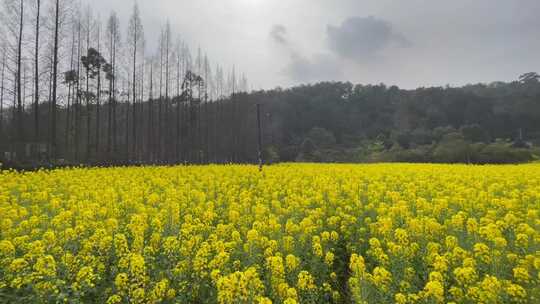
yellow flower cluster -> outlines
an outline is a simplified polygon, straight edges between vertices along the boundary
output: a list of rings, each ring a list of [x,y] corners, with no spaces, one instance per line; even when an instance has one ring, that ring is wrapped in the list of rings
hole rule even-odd
[[[251,165],[70,169],[24,173],[5,171],[0,173],[0,302],[71,303],[220,303],[288,303],[540,303],[540,165],[489,166],[382,164],[378,165],[339,165],[286,164],[267,167],[262,174]]]

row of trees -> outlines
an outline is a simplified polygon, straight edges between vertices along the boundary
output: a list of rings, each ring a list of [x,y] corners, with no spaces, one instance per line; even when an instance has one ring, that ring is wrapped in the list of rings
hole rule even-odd
[[[233,68],[227,71],[217,64],[213,69],[207,55],[199,48],[193,57],[186,42],[174,36],[169,22],[164,25],[159,36],[157,52],[148,55],[144,29],[137,4],[134,5],[127,29],[127,34],[123,40],[120,20],[114,12],[104,22],[93,14],[90,7],[82,9],[71,0],[2,0],[0,32],[0,151],[4,152],[2,158],[20,162],[37,160],[55,162],[61,159],[69,163],[152,162],[210,161],[212,148],[216,160],[217,142],[240,123],[240,111],[233,101],[224,106],[224,100],[248,89],[247,78]],[[237,157],[230,151],[220,159],[232,160]]]

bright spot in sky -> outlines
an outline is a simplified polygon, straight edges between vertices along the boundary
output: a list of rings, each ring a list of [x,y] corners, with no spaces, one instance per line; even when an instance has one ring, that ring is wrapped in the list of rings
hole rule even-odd
[[[260,3],[264,1],[262,0],[238,0],[243,4],[252,6],[256,6],[260,4],[262,4]]]

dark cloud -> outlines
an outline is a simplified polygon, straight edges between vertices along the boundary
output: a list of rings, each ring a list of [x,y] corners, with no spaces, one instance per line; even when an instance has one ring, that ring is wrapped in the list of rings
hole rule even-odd
[[[318,54],[309,58],[299,54],[293,53],[290,58],[289,62],[283,72],[292,80],[299,83],[307,83],[321,81],[339,80],[343,77],[340,65],[331,55],[323,54]]]
[[[286,35],[287,37],[287,29],[282,25],[274,25],[271,30],[270,33],[270,37],[276,42],[280,44],[287,44],[288,42]]]
[[[303,54],[295,44],[290,42],[288,31],[286,27],[278,24],[273,26],[269,34],[271,38],[287,56],[288,60],[282,72],[289,79],[297,83],[302,83],[329,80],[335,80],[342,77],[341,66],[337,61],[335,57],[329,54],[321,54],[309,55]]]
[[[360,61],[368,57],[372,57],[385,48],[395,46],[402,47],[409,46],[410,42],[401,34],[394,29],[391,23],[371,16],[369,17],[352,17],[347,19],[338,27],[330,25],[327,28],[327,37],[330,48],[337,54],[342,57],[355,60]]]

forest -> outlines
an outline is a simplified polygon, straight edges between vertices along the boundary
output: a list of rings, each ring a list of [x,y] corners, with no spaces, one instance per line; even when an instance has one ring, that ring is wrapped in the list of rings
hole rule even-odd
[[[510,83],[496,82],[488,84],[478,84],[459,87],[436,87],[405,90],[395,86],[375,85],[354,85],[350,83],[323,83],[284,90],[264,91],[241,96],[252,102],[263,104],[268,114],[264,123],[266,127],[267,158],[286,161],[345,162],[431,162],[454,163],[517,163],[537,160],[539,155],[540,135],[540,85],[538,73],[525,73],[517,80]]]
[[[25,164],[30,166],[72,164],[102,164],[148,162],[169,163],[181,159],[191,162],[202,162],[201,152],[203,136],[201,115],[208,115],[210,100],[215,113],[218,106],[217,101],[238,92],[247,91],[247,77],[234,67],[226,68],[216,63],[212,68],[208,57],[200,46],[193,55],[188,44],[172,31],[169,21],[162,26],[156,52],[149,52],[138,5],[134,4],[127,24],[126,35],[122,35],[122,23],[114,11],[104,20],[88,6],[83,7],[75,1],[68,0],[32,1],[4,0],[0,12],[0,159],[5,163]],[[204,134],[210,133],[210,126],[205,126]]]
[[[433,162],[456,163],[517,163],[537,160],[540,155],[540,76],[532,71],[509,83],[496,82],[455,87],[434,87],[405,90],[395,86],[354,84],[347,82],[325,82],[284,89],[250,91],[246,76],[234,66],[227,68],[212,63],[199,46],[193,56],[188,44],[173,33],[169,21],[162,28],[157,49],[150,53],[138,7],[134,4],[124,38],[120,20],[114,12],[104,21],[88,7],[81,7],[71,0],[31,1],[4,0],[2,4],[0,31],[0,162],[9,167],[32,167],[80,165],[244,163],[257,162],[260,142],[264,162]]]

